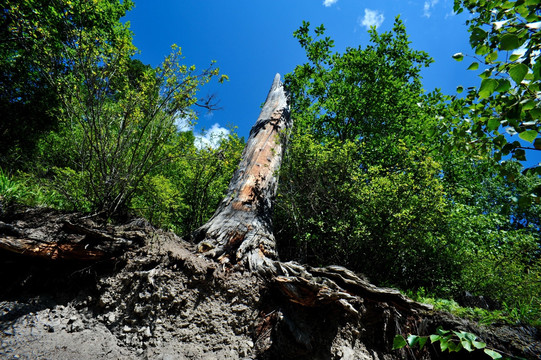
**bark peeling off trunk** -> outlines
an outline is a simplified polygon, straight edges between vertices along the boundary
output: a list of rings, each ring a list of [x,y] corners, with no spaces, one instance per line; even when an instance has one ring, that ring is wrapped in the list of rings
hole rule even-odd
[[[265,103],[257,121],[251,130],[241,161],[230,183],[228,192],[211,219],[204,225],[195,231],[193,235],[194,240],[199,242],[199,251],[213,257],[218,257],[223,262],[233,262],[244,261],[252,271],[272,267],[272,261],[277,258],[274,235],[272,229],[272,204],[275,198],[278,181],[277,171],[280,166],[289,130],[292,126],[287,95],[280,80],[280,75],[276,74]]]

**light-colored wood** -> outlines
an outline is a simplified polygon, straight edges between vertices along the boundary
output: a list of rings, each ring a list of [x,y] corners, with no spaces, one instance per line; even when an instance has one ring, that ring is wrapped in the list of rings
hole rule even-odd
[[[277,258],[276,246],[272,228],[272,210],[278,182],[278,172],[289,133],[292,126],[289,110],[288,98],[280,79],[280,75],[276,74],[262,111],[251,131],[238,168],[230,183],[228,192],[211,219],[204,225],[194,232],[193,237],[199,244],[199,251],[213,257],[219,258],[222,262],[243,262],[252,270],[264,268]]]

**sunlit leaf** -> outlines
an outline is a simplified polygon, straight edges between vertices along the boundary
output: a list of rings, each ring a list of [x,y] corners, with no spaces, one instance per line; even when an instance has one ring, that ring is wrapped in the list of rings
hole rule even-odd
[[[418,343],[420,337],[416,335],[409,335],[407,339],[407,342],[410,347],[411,347]]]
[[[538,132],[534,130],[528,130],[521,132],[519,135],[519,137],[525,141],[532,143],[538,134]]]
[[[487,125],[487,129],[490,131],[496,130],[499,128],[500,124],[500,120],[496,118],[492,118],[488,121]]]
[[[486,63],[490,64],[491,63],[495,61],[498,57],[498,53],[494,51],[494,52],[489,53],[485,58]]]
[[[471,342],[473,346],[477,349],[482,349],[486,347],[486,343],[477,341],[473,341]]]
[[[466,69],[469,70],[477,70],[479,68],[479,64],[478,62],[474,62]]]
[[[521,83],[528,71],[528,67],[525,65],[521,63],[517,64],[515,64],[510,67],[509,72],[510,77],[518,84]]]
[[[489,349],[484,349],[484,353],[491,357],[491,358],[495,360],[496,359],[501,359],[502,357],[503,356],[499,353],[493,350]]]
[[[541,21],[536,22],[527,24],[526,25],[527,28],[537,30],[541,28]]]
[[[487,98],[495,91],[498,86],[498,82],[497,80],[488,78],[489,79],[483,79],[479,90],[479,98],[484,99],[482,98]]]
[[[446,341],[441,341],[440,344],[440,348],[442,352],[446,351],[448,348],[450,343]]]
[[[456,53],[452,56],[453,58],[454,59],[458,61],[462,61],[464,57],[465,56],[461,53]]]

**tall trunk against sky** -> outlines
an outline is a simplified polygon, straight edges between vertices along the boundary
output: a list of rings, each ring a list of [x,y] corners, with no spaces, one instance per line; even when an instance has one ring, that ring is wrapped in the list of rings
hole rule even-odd
[[[230,183],[228,192],[211,219],[193,233],[194,239],[199,242],[199,251],[220,259],[220,261],[236,263],[242,261],[252,270],[260,269],[271,261],[277,258],[276,246],[272,228],[272,209],[278,182],[277,170],[280,166],[289,130],[292,126],[287,95],[280,80],[280,75],[276,74],[271,88],[259,117],[251,130],[241,161]]]

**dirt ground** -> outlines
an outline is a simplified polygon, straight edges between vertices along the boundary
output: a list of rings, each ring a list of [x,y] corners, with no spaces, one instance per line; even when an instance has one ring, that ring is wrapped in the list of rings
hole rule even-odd
[[[365,309],[362,321],[353,320],[335,307],[307,309],[286,301],[262,278],[238,268],[226,268],[196,253],[194,246],[172,234],[153,228],[143,220],[134,220],[120,227],[93,223],[85,218],[85,226],[105,229],[108,233],[126,238],[126,247],[111,259],[97,261],[45,260],[0,250],[0,359],[286,359],[368,359],[435,358],[429,351],[419,354],[391,351],[392,336],[408,322],[387,305],[364,302],[358,308]],[[65,224],[83,221],[80,215],[59,213],[43,210],[31,210],[13,217],[0,219],[0,236],[13,232],[42,241],[90,241],[88,233],[80,235],[81,240],[67,230]],[[523,328],[511,333],[508,348],[531,348],[525,353],[533,360],[541,351],[541,343],[537,329]],[[424,323],[427,332],[438,323],[467,328],[466,321],[445,317],[435,318]],[[492,331],[485,336],[500,341],[508,335]]]

